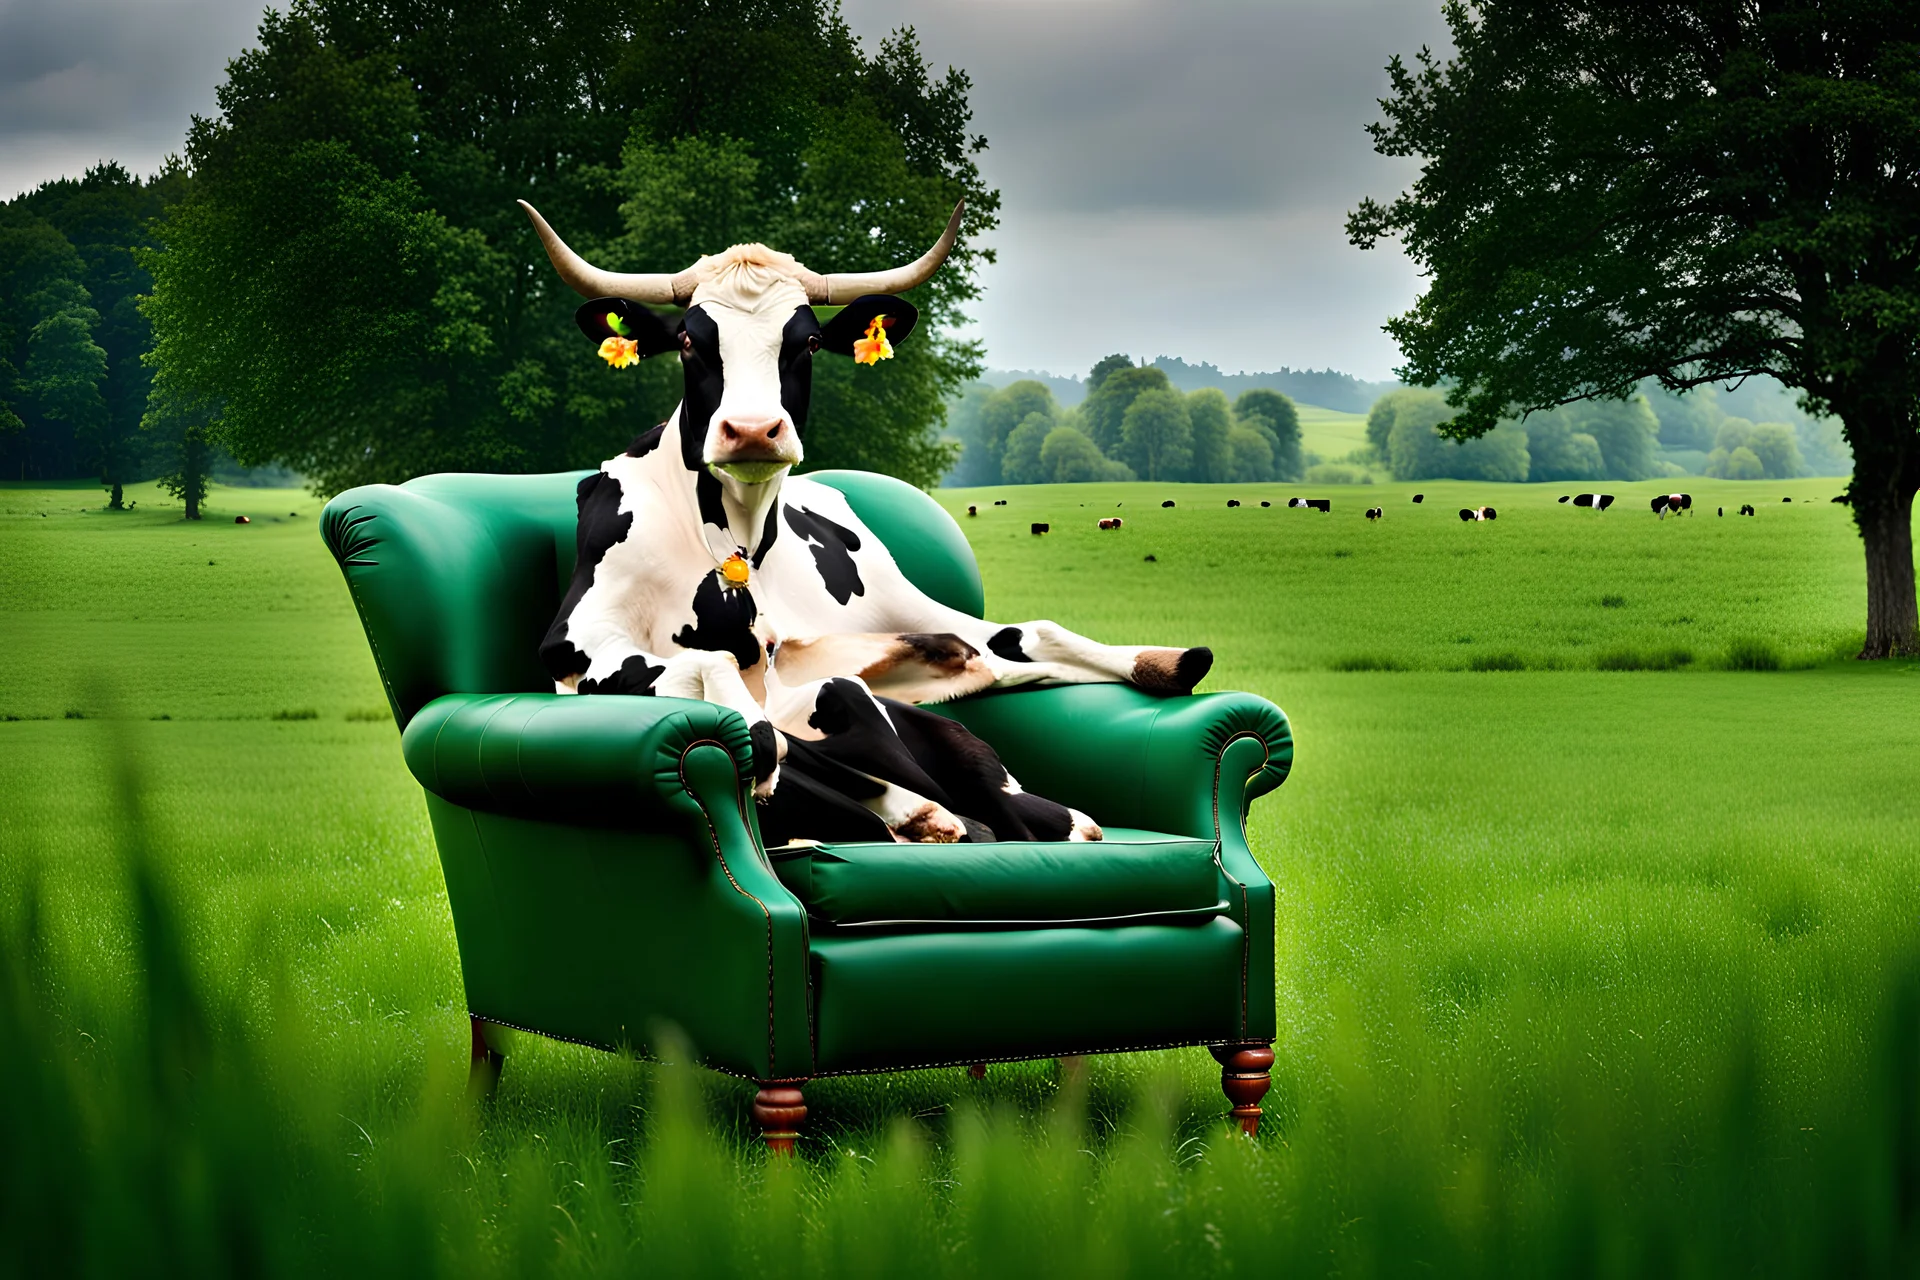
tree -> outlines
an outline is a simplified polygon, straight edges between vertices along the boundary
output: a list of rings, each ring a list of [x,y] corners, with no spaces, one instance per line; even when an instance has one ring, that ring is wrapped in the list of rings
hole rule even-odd
[[[1279,392],[1265,389],[1253,389],[1242,393],[1234,402],[1234,414],[1237,422],[1265,430],[1271,449],[1274,478],[1286,481],[1298,481],[1304,473],[1297,408],[1289,397]]]
[[[1270,434],[1249,426],[1236,424],[1229,433],[1228,441],[1231,464],[1229,479],[1242,483],[1256,483],[1275,479],[1274,458]]]
[[[1394,58],[1384,120],[1370,128],[1380,153],[1424,160],[1418,183],[1386,205],[1366,200],[1349,219],[1349,236],[1362,248],[1396,236],[1432,282],[1413,310],[1387,324],[1408,358],[1402,376],[1426,386],[1451,380],[1449,434],[1463,439],[1491,431],[1502,415],[1587,398],[1624,398],[1646,377],[1670,391],[1768,373],[1800,392],[1803,409],[1839,417],[1855,463],[1847,496],[1868,563],[1865,659],[1920,652],[1912,545],[1912,500],[1920,484],[1920,172],[1919,8],[1876,0],[1784,0],[1763,6],[1687,0],[1652,7],[1634,0],[1578,0],[1549,6],[1534,0],[1449,0],[1445,11],[1457,53],[1449,60],[1423,50],[1415,70]]]
[[[1143,390],[1133,398],[1123,417],[1122,436],[1123,458],[1141,478],[1152,481],[1184,478],[1192,458],[1192,428],[1185,397],[1169,386]],[[1127,374],[1121,373],[1107,379],[1109,384]]]
[[[1170,384],[1164,372],[1156,368],[1128,366],[1110,371],[1101,381],[1097,389],[1089,393],[1081,408],[1089,437],[1109,458],[1123,453],[1123,422],[1125,414],[1137,396],[1148,390],[1170,390]]]
[[[1204,482],[1224,482],[1233,478],[1233,460],[1229,439],[1233,424],[1231,411],[1224,392],[1214,388],[1203,388],[1188,394],[1187,405],[1191,429],[1192,478]]]
[[[922,330],[893,360],[854,379],[844,360],[816,364],[807,465],[869,467],[930,485],[954,464],[955,446],[939,437],[949,395],[979,370],[978,345],[952,336],[976,290],[977,236],[995,226],[998,195],[979,180],[964,74],[931,75],[909,29],[865,52],[833,7],[818,0],[771,0],[745,8],[707,0],[540,0],[531,6],[311,0],[263,20],[259,45],[231,63],[216,117],[196,121],[187,140],[192,187],[164,222],[151,303],[157,368],[180,401],[219,406],[217,434],[243,464],[286,461],[324,490],[440,469],[545,470],[593,464],[666,415],[679,391],[672,360],[615,372],[599,365],[570,322],[577,300],[555,277],[514,198],[531,198],[577,250],[609,269],[675,270],[740,238],[771,242],[819,270],[858,271],[906,261],[924,252],[961,196],[969,203],[966,230],[946,268],[914,293]]]
[[[1104,480],[1131,480],[1135,478],[1132,470],[1123,464],[1106,458],[1085,433],[1070,425],[1061,425],[1053,428],[1046,436],[1040,454],[1041,469],[1047,480],[1056,483],[1081,483]]]
[[[1386,397],[1394,402],[1394,423],[1389,436],[1388,462],[1394,479],[1405,481],[1441,478],[1476,479],[1519,483],[1527,479],[1531,463],[1525,429],[1503,422],[1493,432],[1465,441],[1441,433],[1454,412],[1442,392],[1405,388]]]
[[[1103,358],[1094,365],[1085,383],[1086,394],[1090,396],[1099,389],[1109,375],[1117,371],[1134,367],[1132,359],[1126,355],[1116,353]]]
[[[1045,413],[1034,412],[1027,415],[1008,436],[1002,460],[1002,478],[1009,484],[1043,483],[1052,479],[1050,471],[1042,466],[1043,444],[1055,426],[1053,418]]]

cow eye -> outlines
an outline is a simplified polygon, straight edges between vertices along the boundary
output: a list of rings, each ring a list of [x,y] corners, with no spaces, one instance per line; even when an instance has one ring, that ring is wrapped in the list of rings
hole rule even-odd
[[[808,337],[807,342],[807,349],[810,354],[817,354],[821,348],[821,337],[817,334],[813,334]]]

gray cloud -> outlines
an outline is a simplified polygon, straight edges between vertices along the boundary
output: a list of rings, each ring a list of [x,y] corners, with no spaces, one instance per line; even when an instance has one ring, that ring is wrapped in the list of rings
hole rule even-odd
[[[929,61],[969,71],[977,125],[991,141],[982,168],[1005,197],[997,267],[988,268],[975,326],[996,365],[1079,372],[1110,350],[1210,360],[1226,369],[1331,365],[1371,379],[1386,376],[1398,355],[1378,327],[1418,294],[1413,267],[1390,248],[1363,255],[1344,243],[1343,216],[1363,195],[1395,192],[1412,172],[1373,154],[1361,127],[1376,116],[1388,56],[1445,40],[1436,0],[845,0],[849,23],[871,42],[902,25],[916,26]],[[260,0],[0,0],[0,194],[10,195],[109,157],[145,173],[181,146],[190,114],[211,112],[226,62],[255,37]]]
[[[1004,194],[999,265],[985,269],[986,296],[975,310],[993,364],[1077,373],[1111,350],[1209,360],[1229,370],[1330,365],[1369,378],[1387,377],[1399,354],[1378,326],[1413,302],[1420,285],[1411,263],[1389,247],[1362,254],[1344,241],[1344,215],[1363,195],[1389,195],[1411,179],[1411,167],[1376,156],[1362,128],[1377,117],[1389,57],[1446,42],[1437,0],[845,0],[849,22],[869,42],[902,25],[914,25],[928,60],[970,73],[977,124],[990,140],[982,171]]]
[[[0,0],[0,192],[9,197],[54,177],[75,176],[100,159],[117,159],[135,172],[152,172],[168,153],[180,150],[190,115],[214,111],[214,87],[223,77],[226,62],[254,37],[263,7],[258,0]]]

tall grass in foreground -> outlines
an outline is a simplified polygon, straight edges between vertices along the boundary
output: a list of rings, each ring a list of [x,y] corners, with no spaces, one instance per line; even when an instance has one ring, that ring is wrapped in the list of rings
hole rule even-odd
[[[865,1152],[814,1141],[804,1160],[773,1164],[713,1121],[710,1074],[657,1063],[638,1068],[640,1117],[630,1134],[609,1134],[597,1115],[549,1114],[542,1123],[493,1125],[491,1109],[466,1102],[462,1080],[433,1076],[364,1126],[343,1120],[354,1085],[318,1064],[299,1031],[213,985],[190,959],[161,867],[145,852],[131,784],[120,829],[130,890],[122,920],[54,919],[30,890],[0,933],[0,1273],[28,1275],[924,1275],[1571,1274],[1909,1274],[1920,1261],[1920,968],[1893,965],[1859,1044],[1816,1081],[1776,1079],[1762,1020],[1736,1024],[1701,1078],[1678,1090],[1654,1062],[1595,1064],[1591,1043],[1524,1000],[1477,1036],[1488,1058],[1523,1057],[1526,1068],[1445,1080],[1425,1065],[1463,1048],[1429,1043],[1410,996],[1390,1048],[1366,1044],[1353,1011],[1338,1014],[1326,1087],[1278,1098],[1268,1133],[1252,1144],[1201,1118],[1174,1074],[1145,1070],[1093,1125],[1082,1077],[1071,1075],[1052,1106],[1023,1112],[962,1107],[944,1118],[899,1119]],[[58,938],[125,933],[136,972],[121,993],[60,970]]]

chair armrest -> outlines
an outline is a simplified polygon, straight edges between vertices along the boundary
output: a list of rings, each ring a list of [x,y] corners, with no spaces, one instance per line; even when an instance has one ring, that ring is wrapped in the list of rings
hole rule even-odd
[[[1239,826],[1252,799],[1279,786],[1291,768],[1293,745],[1288,721],[1278,707],[1254,695],[1236,692],[1161,698],[1121,684],[1090,684],[991,693],[930,708],[955,718],[993,746],[1024,788],[1087,812],[1098,822],[1211,839]]]
[[[1271,702],[1247,693],[1219,693],[1188,697],[1156,697],[1122,684],[1098,684],[991,693],[931,708],[953,717],[990,743],[1025,788],[1087,812],[1099,822],[1215,840],[1232,915],[1246,933],[1239,1034],[1249,1040],[1272,1040],[1277,1033],[1274,885],[1252,854],[1245,837],[1245,816],[1252,800],[1282,784],[1291,768],[1293,746],[1288,719]]]
[[[746,725],[737,713],[710,703],[663,697],[582,696],[531,694],[448,694],[420,709],[403,733],[403,755],[414,777],[431,793],[466,808],[589,825],[632,826],[658,822],[664,816],[697,817],[687,789],[684,760],[698,744],[715,744],[729,755],[742,778],[752,777],[752,746]]]

